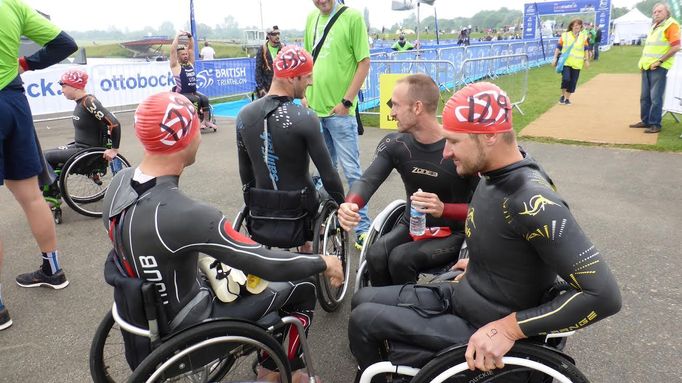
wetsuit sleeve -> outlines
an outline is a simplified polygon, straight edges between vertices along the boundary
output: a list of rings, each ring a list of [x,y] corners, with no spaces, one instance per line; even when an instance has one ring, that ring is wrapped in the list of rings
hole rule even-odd
[[[243,122],[240,116],[238,116],[236,122],[236,135],[238,160],[239,172],[242,185],[255,185],[255,180],[250,158],[245,144],[242,137],[243,126]]]
[[[106,124],[108,133],[112,141],[112,148],[117,149],[119,148],[121,136],[121,129],[120,124],[116,117],[106,108],[102,105],[98,99],[90,95],[84,98],[82,102],[86,110],[96,118]]]
[[[619,311],[621,306],[621,295],[614,277],[602,256],[582,230],[560,197],[548,187],[521,191],[509,199],[512,218],[516,228],[545,263],[554,269],[572,287],[569,291],[540,306],[518,312],[516,316],[521,329],[526,336],[573,330],[592,324]]]
[[[362,175],[361,178],[354,182],[346,198],[346,202],[356,203],[361,208],[365,206],[371,197],[386,179],[395,167],[395,165],[391,157],[390,146],[395,140],[392,139],[388,140],[389,136],[381,140],[375,151],[375,157],[372,162]]]
[[[337,171],[333,166],[330,155],[320,130],[321,125],[319,119],[313,114],[309,112],[309,119],[303,122],[308,127],[305,131],[305,139],[309,154],[318,171],[325,189],[328,194],[339,204],[344,203],[344,192],[342,182]]]
[[[217,259],[226,264],[270,281],[287,281],[301,279],[324,271],[326,267],[324,260],[317,254],[302,254],[267,248],[255,242],[232,229],[232,224],[221,212],[211,206],[186,199],[184,203],[179,203],[164,210],[161,205],[157,213],[156,224],[159,228],[171,226],[170,230],[159,229],[158,233],[167,233],[166,236],[160,235],[160,239],[169,250],[174,253],[181,249],[194,250],[208,255]],[[183,217],[184,224],[177,224],[178,217]]]
[[[43,69],[60,62],[76,51],[78,47],[74,40],[69,35],[64,32],[60,32],[54,39],[46,43],[43,48],[42,48],[30,56],[24,58],[24,61],[28,69],[33,70]]]
[[[463,221],[466,219],[468,210],[468,203],[444,203],[444,209],[442,215],[445,218],[461,221]],[[466,200],[470,202],[474,192],[478,184],[480,177],[476,176],[468,177],[469,185],[469,192]]]

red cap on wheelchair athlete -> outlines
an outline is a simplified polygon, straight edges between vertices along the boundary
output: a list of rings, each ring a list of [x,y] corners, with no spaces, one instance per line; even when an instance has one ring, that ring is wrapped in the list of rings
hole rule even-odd
[[[84,89],[87,83],[88,79],[88,75],[86,72],[79,69],[70,69],[61,75],[59,82],[60,85],[67,85],[79,89]]]
[[[512,105],[506,93],[496,85],[488,82],[481,82],[469,85],[456,92],[447,102],[443,110],[442,116],[443,128],[450,131],[457,132],[478,134],[497,133],[512,131]]]
[[[313,68],[313,56],[303,48],[293,45],[288,45],[281,49],[277,55],[273,63],[274,76],[278,78],[292,78],[306,75],[312,72]]]
[[[134,125],[136,134],[144,147],[145,151],[151,153],[172,153],[183,149],[188,146],[192,139],[200,131],[200,121],[193,104],[184,96],[178,93],[170,92],[160,92],[149,97],[137,106],[134,116]]]

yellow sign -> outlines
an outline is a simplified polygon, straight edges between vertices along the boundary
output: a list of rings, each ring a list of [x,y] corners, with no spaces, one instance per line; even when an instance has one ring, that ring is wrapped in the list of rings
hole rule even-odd
[[[390,102],[393,90],[397,81],[401,78],[407,76],[407,74],[381,74],[379,79],[380,85],[380,122],[379,124],[381,129],[397,129],[397,122],[391,116],[391,106]]]

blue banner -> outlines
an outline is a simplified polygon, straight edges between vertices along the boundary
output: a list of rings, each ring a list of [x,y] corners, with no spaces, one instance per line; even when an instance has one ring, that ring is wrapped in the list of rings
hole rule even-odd
[[[524,28],[523,39],[534,39],[538,37],[541,26],[539,22],[539,17],[546,15],[556,15],[595,12],[595,18],[594,22],[601,30],[603,36],[608,36],[611,14],[611,0],[573,0],[569,1],[561,1],[534,3],[528,3],[524,5]],[[608,39],[602,39],[602,45],[608,44]],[[590,23],[591,20],[584,20]]]
[[[195,69],[197,76],[197,87],[198,91],[210,97],[218,97],[249,93],[254,91],[255,87],[255,59],[251,58],[237,58],[233,59],[225,59],[204,61],[200,60],[196,62]]]

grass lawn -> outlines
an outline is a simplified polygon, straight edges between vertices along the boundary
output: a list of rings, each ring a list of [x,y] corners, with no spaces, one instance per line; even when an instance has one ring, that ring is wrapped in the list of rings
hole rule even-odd
[[[558,85],[559,81],[558,75],[550,65],[541,66],[530,70],[528,78],[528,92],[525,102],[520,105],[524,113],[523,116],[514,109],[514,129],[518,132],[556,104],[559,93]],[[637,65],[642,50],[641,46],[614,46],[609,51],[600,53],[600,61],[592,62],[590,68],[581,72],[577,91],[580,92],[580,84],[584,83],[600,73],[639,73]],[[671,115],[667,114],[663,120],[663,130],[659,135],[657,145],[611,145],[584,143],[578,144],[636,148],[645,150],[682,152],[682,141],[679,137],[682,132],[682,124],[677,124]],[[379,116],[362,116],[363,123],[367,126],[378,126]],[[501,78],[495,82],[504,88],[504,83],[516,81],[518,74],[506,79]],[[548,139],[536,139],[532,139],[547,142],[557,142],[574,143],[569,141]],[[447,100],[451,94],[443,93],[442,98]],[[439,108],[439,114],[442,109],[442,102]]]
[[[132,58],[133,56],[132,52],[124,48],[118,43],[106,43],[108,44],[87,45],[83,45],[86,51],[88,57],[115,57]],[[216,58],[224,58],[245,57],[246,53],[239,45],[229,44],[209,41],[216,52]],[[168,56],[170,51],[170,44],[162,46],[161,54]],[[199,46],[199,51],[203,45],[202,41]]]

